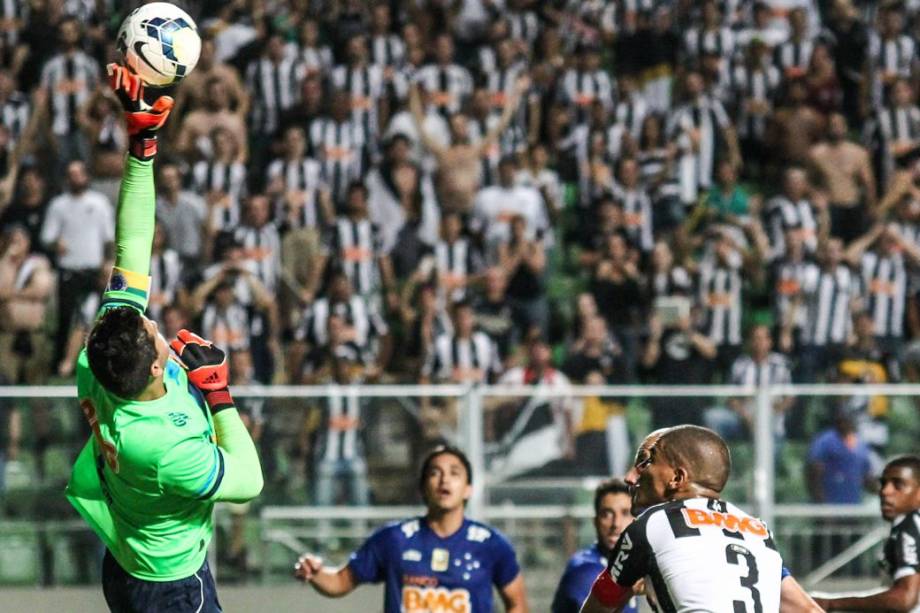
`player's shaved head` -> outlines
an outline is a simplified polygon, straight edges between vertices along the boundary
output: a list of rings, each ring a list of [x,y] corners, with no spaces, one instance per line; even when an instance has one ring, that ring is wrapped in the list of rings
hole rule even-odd
[[[655,444],[656,452],[660,453],[674,468],[684,468],[689,474],[689,482],[719,492],[724,488],[731,471],[731,459],[727,445],[719,435],[709,429],[692,425],[679,425],[663,431]]]

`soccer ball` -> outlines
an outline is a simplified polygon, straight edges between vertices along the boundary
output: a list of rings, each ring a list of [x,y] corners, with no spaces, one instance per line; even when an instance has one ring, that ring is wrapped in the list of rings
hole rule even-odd
[[[137,8],[128,15],[120,27],[117,40],[117,47],[123,55],[126,65],[150,87],[164,87],[176,84],[193,70],[199,58],[201,42],[195,23],[189,15],[177,6],[167,2],[154,2]]]

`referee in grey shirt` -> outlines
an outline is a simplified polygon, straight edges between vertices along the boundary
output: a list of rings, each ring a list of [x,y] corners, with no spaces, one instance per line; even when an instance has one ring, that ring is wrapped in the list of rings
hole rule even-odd
[[[68,163],[66,169],[66,190],[51,200],[41,233],[41,240],[50,253],[54,254],[59,272],[58,285],[58,321],[55,339],[55,358],[53,364],[58,364],[62,357],[74,312],[90,292],[97,290],[98,280],[104,261],[114,239],[114,207],[102,193],[89,189],[89,176],[84,162],[75,160]]]

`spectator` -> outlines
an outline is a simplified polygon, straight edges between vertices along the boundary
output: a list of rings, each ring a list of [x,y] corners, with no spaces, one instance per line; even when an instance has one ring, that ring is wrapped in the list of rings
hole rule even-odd
[[[163,321],[162,317],[164,308],[169,305],[175,304],[182,305],[187,303],[188,297],[183,282],[186,276],[181,259],[176,251],[168,247],[165,229],[162,223],[157,222],[152,247],[150,266],[150,279],[148,310],[148,315],[159,322]]]
[[[297,53],[300,63],[306,68],[308,76],[315,76],[326,73],[333,66],[333,55],[330,46],[320,43],[320,30],[318,20],[311,18],[306,18],[301,24],[299,32],[299,44],[297,48]]]
[[[50,266],[45,256],[32,251],[30,237],[23,226],[6,226],[0,236],[0,374],[11,384],[42,384],[49,373],[48,339],[43,329],[48,312],[48,303],[54,289],[54,280]]]
[[[198,270],[207,251],[204,246],[206,213],[205,202],[197,194],[182,188],[182,173],[177,163],[164,162],[159,165],[159,176],[156,184],[158,191],[156,216],[159,223],[163,226],[168,246],[180,256],[184,266],[191,271]]]
[[[338,208],[344,204],[350,184],[361,179],[365,173],[369,160],[368,137],[362,125],[354,120],[350,113],[351,101],[347,91],[337,90],[330,94],[328,114],[315,119],[310,125],[308,134],[311,156],[320,162],[335,204]]]
[[[465,299],[468,287],[478,281],[484,267],[481,255],[475,245],[467,238],[462,235],[463,227],[461,217],[455,213],[447,213],[442,220],[441,238],[434,244],[434,263],[439,285],[444,290],[446,299],[453,302]]]
[[[867,214],[876,208],[876,184],[869,155],[865,148],[847,140],[847,126],[845,117],[840,113],[834,113],[829,116],[826,142],[814,146],[810,151],[811,161],[817,180],[817,187],[826,191],[829,199],[831,221],[830,234],[843,239],[844,243],[850,243],[862,234],[865,228]]]
[[[388,99],[385,95],[385,82],[382,67],[369,62],[366,36],[362,34],[355,34],[347,42],[345,52],[347,64],[336,66],[331,74],[331,83],[334,88],[348,93],[350,99],[353,121],[361,126],[372,154],[376,152],[378,138],[382,132],[382,127],[388,122],[389,108]]]
[[[98,64],[79,47],[83,36],[80,20],[68,17],[58,24],[59,52],[45,63],[41,71],[41,84],[50,103],[51,115],[48,127],[50,139],[55,150],[56,167],[62,175],[67,164],[73,160],[89,160],[88,143],[79,129],[77,112],[88,100],[95,90],[100,77]]]
[[[778,177],[783,166],[790,164],[803,166],[807,164],[810,148],[817,143],[823,130],[824,118],[808,104],[808,92],[804,78],[789,79],[785,84],[785,95],[783,104],[776,110],[768,127],[766,142],[768,147],[774,154],[769,158],[773,175]]]
[[[635,252],[631,250],[623,233],[614,233],[608,237],[604,254],[595,267],[590,282],[590,290],[598,305],[605,305],[605,316],[613,333],[623,346],[631,376],[636,361],[639,317],[642,305],[641,279],[636,263]]]
[[[428,98],[427,107],[427,112],[435,111],[441,114],[446,118],[459,112],[468,96],[472,94],[473,86],[472,78],[467,69],[454,62],[454,45],[451,36],[445,33],[441,33],[434,38],[433,53],[435,61],[420,68],[415,76],[415,81],[423,86]]]
[[[768,201],[765,213],[768,227],[771,250],[771,260],[780,257],[785,251],[785,234],[791,230],[797,232],[807,254],[812,255],[817,251],[819,233],[826,230],[826,200],[822,194],[812,194],[804,170],[793,166],[784,171],[783,192]]]
[[[66,175],[67,191],[57,196],[50,202],[41,233],[41,241],[49,251],[54,254],[59,272],[57,289],[58,323],[55,338],[55,354],[54,363],[58,363],[63,357],[72,318],[77,308],[89,293],[97,290],[97,282],[105,255],[114,239],[113,207],[101,193],[89,189],[89,178],[85,162],[73,161],[67,164]]]
[[[768,58],[769,48],[760,39],[754,39],[745,51],[744,62],[737,65],[731,73],[734,109],[742,153],[745,163],[756,167],[762,177],[762,161],[765,156],[764,148],[768,121],[773,111],[773,102],[780,87],[781,79],[779,70],[770,64]]]
[[[826,429],[818,433],[811,443],[808,454],[807,471],[807,481],[811,500],[816,503],[831,504],[860,504],[864,490],[872,491],[874,484],[869,449],[856,432],[854,415],[846,410],[838,410],[835,415],[833,428]]]
[[[501,369],[494,342],[485,334],[475,329],[475,315],[471,302],[460,301],[453,304],[452,310],[453,334],[443,334],[436,338],[420,376],[420,383],[425,384],[432,382],[467,383],[488,383]],[[454,412],[452,423],[456,422],[456,412]]]
[[[206,81],[205,107],[190,112],[184,116],[174,147],[177,152],[191,160],[196,160],[200,158],[209,159],[214,156],[212,133],[217,128],[224,129],[232,141],[237,161],[244,161],[248,159],[248,142],[243,104],[233,109],[230,104],[230,96],[227,85],[221,77],[214,76]]]
[[[806,257],[801,234],[794,230],[788,230],[785,236],[785,253],[771,264],[771,272],[772,298],[775,324],[778,331],[778,350],[787,355],[798,354],[808,321],[805,300],[805,287],[809,280],[817,277],[817,265]]]
[[[192,188],[195,193],[204,198],[207,208],[206,231],[210,239],[218,232],[232,229],[239,223],[242,201],[246,193],[247,182],[245,166],[239,158],[239,151],[230,131],[218,125],[210,133],[210,148],[213,154],[210,158],[198,161],[192,169]]]
[[[513,306],[515,313],[515,322],[523,336],[528,336],[535,332],[544,333],[547,329],[549,317],[548,304],[545,294],[545,285],[546,255],[542,244],[539,240],[527,239],[526,221],[519,215],[511,219],[511,236],[508,243],[499,245],[498,253],[500,265],[508,277],[507,295]]]
[[[595,102],[599,103],[605,110],[612,110],[614,102],[613,95],[615,84],[608,73],[601,68],[599,50],[596,46],[588,44],[581,44],[576,50],[576,67],[571,68],[562,75],[559,94],[562,102],[576,110],[576,121],[583,121],[587,118]]]
[[[643,255],[647,255],[653,247],[653,231],[654,225],[652,201],[648,193],[640,183],[639,167],[637,161],[631,158],[621,158],[618,167],[617,185],[614,191],[614,195],[621,204],[623,211],[624,226],[631,243],[639,249]]]
[[[873,151],[876,174],[880,179],[879,184],[883,186],[889,184],[899,166],[903,165],[901,161],[905,159],[920,146],[920,109],[916,104],[912,86],[908,79],[900,78],[895,80],[891,87],[891,92],[886,105],[878,109],[872,121],[867,123],[865,139]]]
[[[208,107],[208,85],[212,78],[218,79],[223,85],[227,96],[228,108],[244,116],[248,113],[250,101],[249,96],[237,71],[228,64],[218,60],[214,41],[212,37],[204,35],[201,42],[201,49],[198,61],[193,71],[184,77],[177,89],[173,114],[182,115]],[[167,126],[179,126],[178,122]]]
[[[513,349],[520,340],[516,333],[516,328],[514,320],[514,310],[507,294],[507,276],[500,267],[487,268],[484,274],[484,288],[478,299],[474,301],[476,316],[477,327],[487,334],[497,347],[499,356],[506,365]]]
[[[78,122],[88,146],[90,174],[93,178],[91,188],[104,194],[110,202],[117,202],[122,171],[123,158],[128,145],[128,135],[122,124],[122,108],[109,90],[99,87],[89,98],[84,106],[77,111]]]
[[[761,324],[752,328],[749,334],[749,354],[740,356],[732,365],[730,379],[732,385],[761,387],[791,383],[791,374],[786,358],[781,354],[772,352],[772,341],[769,329]],[[748,438],[753,429],[756,410],[752,399],[731,398],[728,402],[728,408],[709,408],[703,418],[707,426],[718,433],[724,438],[732,440]],[[785,437],[785,415],[793,400],[793,397],[774,397],[772,406],[773,414],[773,436],[775,445],[780,445]]]
[[[283,231],[304,229],[315,235],[324,227],[332,223],[334,216],[330,193],[323,174],[321,165],[315,160],[306,156],[307,143],[305,133],[302,127],[294,125],[284,128],[282,146],[284,154],[270,163],[267,171],[266,192],[274,204],[274,219]]]
[[[804,76],[810,63],[814,46],[814,42],[808,30],[807,15],[805,8],[796,8],[789,12],[788,20],[790,33],[788,39],[774,49],[774,63],[787,80],[795,79]]]
[[[0,216],[0,227],[11,225],[22,225],[29,234],[30,243],[37,252],[44,252],[44,246],[41,240],[41,232],[48,209],[49,199],[47,184],[39,168],[35,166],[28,166],[21,171],[19,178],[19,185],[8,206]]]

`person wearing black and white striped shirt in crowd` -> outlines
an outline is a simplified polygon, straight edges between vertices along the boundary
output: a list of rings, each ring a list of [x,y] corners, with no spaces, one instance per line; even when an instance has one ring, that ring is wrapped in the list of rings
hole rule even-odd
[[[868,55],[871,80],[871,101],[876,106],[882,103],[891,86],[897,78],[911,79],[920,67],[917,42],[909,35],[904,33],[905,20],[904,7],[896,2],[880,9],[879,26],[869,40]]]
[[[385,95],[385,84],[383,70],[379,65],[369,63],[366,37],[359,34],[348,39],[346,50],[347,64],[337,66],[332,70],[331,80],[332,86],[349,94],[353,120],[361,126],[368,144],[371,148],[371,152],[375,153],[379,135],[388,119],[388,101]]]
[[[185,302],[184,270],[180,256],[175,250],[167,246],[167,238],[165,228],[161,223],[157,222],[153,239],[150,266],[150,280],[149,299],[147,312],[149,317],[163,323],[162,314],[164,307],[173,304],[181,304]]]
[[[772,341],[769,328],[764,325],[755,325],[749,333],[749,353],[738,357],[731,367],[729,382],[733,385],[758,388],[792,383],[791,373],[786,356],[772,351]],[[720,407],[708,409],[704,414],[705,425],[727,440],[748,439],[753,431],[755,416],[755,401],[750,398],[730,398],[728,402],[728,409]],[[774,443],[781,443],[785,436],[785,415],[795,398],[777,396],[772,398]]]
[[[735,47],[735,38],[734,33],[730,28],[723,26],[719,6],[715,0],[705,0],[701,7],[701,14],[702,22],[699,27],[691,27],[684,33],[684,53],[691,60],[699,60],[705,53],[716,54],[726,63],[733,55]]]
[[[436,111],[447,117],[460,111],[466,99],[473,92],[473,80],[468,70],[458,64],[454,63],[454,49],[453,40],[449,34],[443,33],[435,37],[434,48],[435,63],[423,66],[415,73],[414,81],[420,84],[427,95],[426,112]]]
[[[814,41],[808,30],[807,13],[803,8],[794,8],[789,14],[788,18],[790,33],[787,41],[777,46],[774,50],[774,64],[781,72],[785,78],[797,78],[805,75],[810,64],[812,54],[814,47]]]
[[[508,5],[508,10],[505,15],[508,25],[510,36],[514,39],[523,43],[529,46],[533,45],[539,35],[541,30],[540,21],[535,11],[529,10],[537,4],[526,0],[509,0]]]
[[[495,44],[496,65],[483,69],[481,86],[487,91],[491,114],[499,117],[511,98],[515,93],[516,83],[527,71],[526,61],[519,56],[512,40],[505,38]],[[539,117],[539,103],[533,108],[533,100],[525,94],[524,101],[517,109],[506,133],[502,135],[502,152],[507,153],[525,148],[531,131],[528,119],[535,114]]]
[[[402,65],[405,58],[406,48],[404,39],[391,31],[392,23],[390,5],[381,1],[375,3],[371,12],[371,34],[370,43],[372,63],[380,67],[385,73],[390,72]]]
[[[899,356],[904,335],[904,325],[908,287],[908,264],[916,266],[920,263],[920,247],[902,236],[895,223],[884,225],[878,224],[865,235],[851,244],[845,255],[850,264],[859,269],[865,294],[864,310],[873,317],[875,337],[883,352]]]
[[[499,131],[501,116],[493,111],[489,91],[484,88],[476,88],[471,96],[467,118],[467,127],[470,143],[484,146],[480,160],[481,187],[495,185],[498,181],[498,165],[503,155],[511,155],[515,153],[515,144],[521,140],[514,136],[515,131],[510,125],[507,129]],[[497,134],[498,138],[485,143],[488,134]]]
[[[651,197],[640,182],[639,166],[636,160],[632,158],[622,158],[618,165],[617,182],[612,193],[623,209],[623,224],[630,241],[646,256],[652,249],[654,240],[653,231],[653,213]]]
[[[342,319],[344,339],[354,344],[370,357],[376,359],[378,364],[385,364],[390,355],[389,330],[385,321],[371,303],[354,293],[348,276],[340,268],[332,272],[326,294],[305,307],[300,315],[300,319],[294,331],[294,342],[289,353],[289,363],[292,379],[297,381],[305,351],[326,345],[329,341],[328,333],[329,317],[336,316]]]
[[[273,294],[277,292],[281,271],[281,241],[277,227],[271,220],[271,206],[268,197],[259,193],[248,196],[243,211],[242,222],[233,232],[243,251],[243,258],[251,263],[254,273],[267,290]]]
[[[701,190],[707,190],[712,184],[714,168],[720,152],[724,151],[735,165],[740,164],[740,155],[734,129],[722,104],[704,93],[704,82],[701,73],[691,71],[685,77],[686,103],[676,108],[669,117],[666,132],[672,142],[676,142],[681,153],[678,162],[678,169],[682,200],[686,206],[695,202]]]
[[[322,167],[319,162],[306,156],[306,139],[303,127],[294,125],[289,127],[284,131],[282,144],[283,156],[272,161],[267,168],[266,192],[274,202],[274,220],[279,225],[282,232],[306,228],[317,232],[334,221],[334,215],[330,194],[322,173]]]
[[[376,377],[378,373],[365,353],[353,342],[348,340],[345,323],[339,315],[333,315],[328,318],[328,342],[310,353],[304,366],[302,382],[312,384],[330,384],[332,393],[324,402],[319,426],[316,430],[312,462],[316,469],[315,479],[314,502],[318,505],[337,504],[336,488],[339,483],[347,482],[345,503],[362,506],[369,504],[363,425],[363,414],[366,410],[367,400],[359,397],[355,391],[341,386],[359,384]]]
[[[818,268],[814,261],[806,255],[801,234],[795,229],[791,229],[786,232],[784,241],[785,253],[771,263],[772,304],[775,324],[778,331],[778,349],[786,354],[796,353],[801,346],[802,336],[807,332],[806,327],[808,323],[805,301],[805,287],[808,280],[817,276]]]
[[[612,78],[601,66],[601,60],[599,51],[596,47],[582,44],[576,49],[577,66],[567,70],[562,77],[558,91],[562,102],[568,105],[576,111],[576,122],[583,122],[587,120],[593,106],[597,101],[608,111],[613,108],[615,83]]]
[[[843,244],[839,238],[830,238],[822,245],[818,268],[809,270],[802,289],[805,309],[805,324],[803,328],[802,343],[798,353],[798,364],[796,370],[796,381],[804,383],[813,383],[824,378],[830,368],[839,361],[852,330],[852,316],[862,291],[860,277],[845,263]]]
[[[300,83],[306,75],[306,68],[296,57],[288,53],[281,33],[275,32],[268,37],[263,56],[253,61],[247,66],[245,79],[247,87],[252,96],[252,105],[250,133],[256,135],[272,135],[278,128],[281,114],[295,104],[300,90]]]
[[[343,268],[357,294],[375,302],[380,296],[381,291],[386,291],[387,306],[392,307],[397,303],[392,265],[388,255],[383,251],[379,229],[368,217],[368,190],[362,182],[354,182],[349,187],[346,202],[346,213],[338,218],[333,226],[328,230],[322,252],[318,257],[307,292],[315,296],[321,275],[330,261]]]
[[[713,252],[700,263],[698,283],[699,300],[704,309],[705,321],[703,329],[718,351],[717,358],[719,370],[724,373],[741,351],[742,337],[741,331],[743,310],[742,289],[742,275],[743,257],[736,245],[734,240],[728,232],[720,231],[716,236]]]
[[[329,115],[314,120],[309,127],[309,148],[312,156],[322,164],[324,178],[329,188],[336,206],[341,206],[351,183],[362,178],[368,165],[367,137],[361,124],[354,120],[350,111],[350,98],[347,92],[338,89],[330,94]]]
[[[643,122],[650,111],[649,106],[638,87],[638,83],[633,75],[624,74],[618,81],[618,100],[613,109],[613,122],[622,125],[636,143],[640,138]]]
[[[432,382],[453,383],[487,383],[498,371],[501,365],[494,342],[484,333],[475,329],[475,315],[471,304],[465,300],[453,304],[453,333],[442,335],[436,338],[422,371],[420,381],[423,385]]]
[[[7,146],[7,152],[13,151],[29,125],[33,111],[30,101],[26,95],[16,89],[16,82],[12,75],[6,70],[0,70],[0,123],[7,131],[9,135]]]
[[[892,85],[887,105],[877,110],[874,119],[867,123],[865,139],[866,143],[874,152],[876,173],[880,180],[879,185],[886,185],[896,170],[898,158],[920,147],[920,109],[916,104],[912,86],[908,79],[897,78]]]
[[[463,223],[459,213],[446,213],[441,219],[441,237],[435,244],[433,249],[434,263],[439,282],[438,286],[443,289],[449,302],[456,302],[466,298],[467,287],[479,279],[484,264],[478,250],[470,240],[462,235]]]
[[[805,171],[798,167],[790,167],[784,173],[783,192],[768,201],[765,213],[767,224],[766,228],[770,241],[771,252],[770,259],[780,258],[785,251],[785,238],[787,230],[794,229],[799,232],[806,253],[812,255],[816,253],[818,244],[819,223],[822,219],[826,221],[826,207],[822,206],[818,211],[814,205],[826,203],[821,197],[814,198],[814,203],[808,200],[809,188]]]
[[[295,56],[308,74],[325,74],[332,67],[334,58],[330,47],[321,43],[320,38],[319,24],[317,20],[312,18],[307,18],[302,22],[299,34],[299,40],[296,46]]]
[[[773,111],[773,103],[781,82],[781,72],[767,61],[769,49],[760,41],[755,39],[747,48],[744,62],[737,65],[731,73],[731,88],[735,113],[737,130],[741,145],[744,160],[761,166],[765,154],[764,145],[768,120]]]
[[[199,161],[194,166],[192,172],[192,190],[204,198],[207,206],[207,226],[209,234],[234,228],[239,222],[241,201],[246,196],[246,166],[239,161],[234,139],[226,128],[219,126],[212,129],[211,138],[214,155],[212,159]]]
[[[62,176],[65,163],[75,159],[89,160],[88,142],[78,127],[77,112],[87,101],[99,82],[100,75],[97,62],[79,48],[82,37],[81,23],[76,18],[66,18],[58,25],[60,52],[47,61],[42,68],[41,83],[50,104],[50,136],[54,144],[57,163],[58,176]]]

